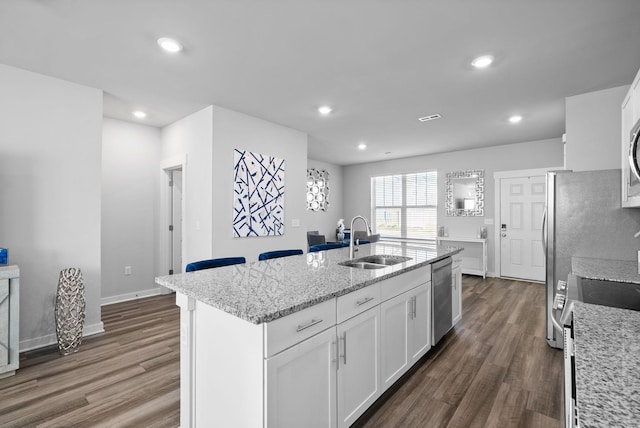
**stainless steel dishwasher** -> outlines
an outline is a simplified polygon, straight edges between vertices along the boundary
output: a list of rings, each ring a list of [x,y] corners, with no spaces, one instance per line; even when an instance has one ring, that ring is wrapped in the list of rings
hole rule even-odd
[[[432,264],[432,346],[435,346],[440,340],[452,327],[452,258],[448,257]]]

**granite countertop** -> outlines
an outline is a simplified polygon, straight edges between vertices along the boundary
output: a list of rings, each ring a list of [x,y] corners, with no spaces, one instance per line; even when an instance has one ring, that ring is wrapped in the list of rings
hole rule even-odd
[[[381,269],[362,269],[343,266],[338,263],[349,259],[349,247],[281,258],[160,277],[155,278],[157,283],[250,322],[258,324],[274,320],[335,297],[346,294],[371,284],[429,264],[462,251],[462,248],[449,247],[426,244],[378,242],[361,246],[355,258],[376,254],[380,254],[411,257],[411,260]]]
[[[632,261],[610,260],[574,256],[571,260],[572,273],[583,278],[621,282],[640,284],[640,276],[637,261]]]
[[[6,266],[0,266],[0,279],[7,279],[18,278],[20,275],[20,271],[18,266],[16,265],[8,265]]]
[[[576,395],[580,424],[582,428],[609,426],[627,427],[636,426],[640,420],[640,312],[591,304],[576,302],[573,310],[576,377]]]

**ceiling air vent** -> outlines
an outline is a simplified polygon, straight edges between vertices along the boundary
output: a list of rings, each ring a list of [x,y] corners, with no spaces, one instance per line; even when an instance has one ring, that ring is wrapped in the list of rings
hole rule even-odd
[[[425,122],[441,118],[441,115],[439,114],[434,114],[427,116],[418,118],[419,121],[421,122]]]

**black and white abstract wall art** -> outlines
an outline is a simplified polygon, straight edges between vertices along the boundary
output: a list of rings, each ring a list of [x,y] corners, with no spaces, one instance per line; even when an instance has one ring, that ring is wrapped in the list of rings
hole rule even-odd
[[[285,184],[285,161],[276,157],[253,153],[246,151],[234,149],[234,202],[233,225],[233,237],[240,237],[280,236],[284,234],[284,206]]]

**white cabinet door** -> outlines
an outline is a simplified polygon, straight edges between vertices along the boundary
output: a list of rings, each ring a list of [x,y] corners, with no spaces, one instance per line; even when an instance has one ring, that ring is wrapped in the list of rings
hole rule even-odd
[[[431,283],[426,283],[408,292],[408,298],[410,313],[408,326],[409,328],[408,341],[410,364],[411,365],[426,353],[431,348]]]
[[[622,106],[622,130],[621,147],[622,191],[621,201],[623,206],[634,206],[632,201],[628,199],[639,196],[637,193],[631,194],[628,193],[630,186],[633,182],[634,193],[640,186],[637,186],[638,180],[630,169],[629,157],[630,153],[630,139],[631,130],[634,125],[634,119],[633,94],[631,90],[629,94],[624,100]]]
[[[452,267],[452,311],[453,325],[457,324],[461,320],[462,310],[462,292],[461,288],[462,284],[462,270],[460,265]]]
[[[632,122],[635,123],[640,117],[640,73],[639,71],[632,84],[631,93],[631,97],[633,105],[632,108],[633,113],[632,116]]]
[[[342,323],[337,325],[338,349],[338,365],[337,378],[338,390],[337,394],[338,404],[338,427],[349,427],[380,395],[380,353],[379,349],[380,307],[376,306]]]
[[[409,367],[408,343],[409,339],[408,334],[409,311],[407,298],[409,291],[384,302],[380,305],[381,311],[381,379],[384,391],[395,382]]]
[[[329,427],[336,427],[336,360],[335,349],[336,337],[335,328],[330,328],[264,361],[266,368],[266,426],[270,428]]]

